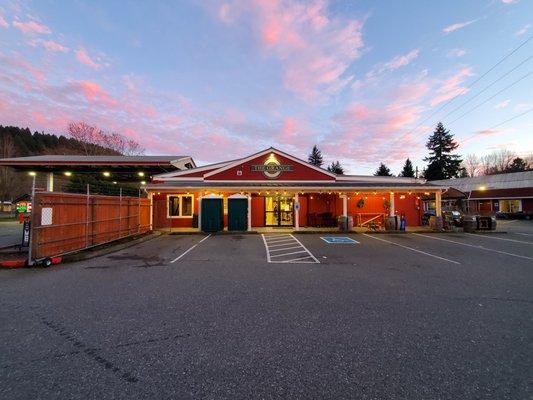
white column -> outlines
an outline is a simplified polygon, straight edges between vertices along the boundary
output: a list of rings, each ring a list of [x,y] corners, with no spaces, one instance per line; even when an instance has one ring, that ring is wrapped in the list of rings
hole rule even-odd
[[[299,203],[299,197],[297,192],[294,197],[294,210],[295,226],[295,230],[299,230],[299,209],[300,205],[297,203]],[[297,207],[296,204],[298,204],[299,205]]]
[[[252,230],[251,223],[251,212],[252,212],[251,208],[252,200],[252,196],[250,192],[248,195],[248,208],[247,212],[248,228],[247,230],[250,231]]]
[[[395,214],[395,197],[393,192],[391,192],[390,195],[390,207],[389,214],[390,216],[394,216]]]
[[[49,172],[48,174],[47,172],[47,191],[52,192],[53,192],[54,188],[54,177],[53,172]]]
[[[342,195],[343,205],[343,216],[346,217],[348,216],[348,199],[346,195],[344,195],[343,197]]]
[[[436,192],[435,193],[435,207],[436,215],[437,217],[441,217],[442,213],[441,206],[442,208],[442,199],[441,192],[440,190]]]
[[[202,201],[202,197],[203,196],[199,195],[197,201],[198,199],[198,230],[201,231],[201,219]]]

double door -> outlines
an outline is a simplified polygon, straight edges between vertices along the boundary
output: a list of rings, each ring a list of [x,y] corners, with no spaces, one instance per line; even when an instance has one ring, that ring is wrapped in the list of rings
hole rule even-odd
[[[280,196],[265,196],[265,226],[275,227],[278,226],[294,226],[294,203],[292,197]]]

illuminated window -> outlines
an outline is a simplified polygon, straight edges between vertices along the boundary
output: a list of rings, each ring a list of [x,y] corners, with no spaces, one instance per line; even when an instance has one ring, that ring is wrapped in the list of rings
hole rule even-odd
[[[168,217],[173,218],[192,217],[193,213],[193,195],[169,195],[168,198]]]
[[[514,213],[521,212],[522,210],[522,204],[521,200],[500,200],[499,209],[500,212],[505,213]]]

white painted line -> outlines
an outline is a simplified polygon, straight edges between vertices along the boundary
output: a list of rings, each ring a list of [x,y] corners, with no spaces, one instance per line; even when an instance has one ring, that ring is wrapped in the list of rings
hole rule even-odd
[[[169,262],[172,263],[173,263],[179,260],[184,256],[191,251],[201,243],[207,239],[212,235],[210,234],[209,234],[198,242],[199,243],[195,244],[188,249],[176,258],[173,260]]]
[[[413,233],[413,235],[421,236],[424,237],[436,240],[439,240],[447,242],[456,244],[475,248],[493,252],[506,255],[513,256],[519,258],[530,260],[533,260],[533,257],[529,257],[516,254],[498,250],[487,248],[483,246],[464,243],[451,240],[422,234]]]
[[[297,246],[290,247],[278,248],[270,250],[270,252],[281,251],[294,249],[298,248],[302,248],[299,245]]]
[[[320,263],[320,262],[306,247],[296,238],[291,234],[291,238],[292,237],[306,250],[316,263]]]
[[[460,263],[456,261],[452,260],[432,254],[407,246],[403,245],[374,236],[373,235],[363,234],[363,235],[376,240],[384,242],[410,250],[419,253],[438,259],[452,263],[460,265]]]
[[[304,253],[308,252],[305,250],[302,250],[298,251],[286,253],[273,255],[271,255],[271,258],[276,257],[281,257],[294,254]]]
[[[295,244],[294,240],[290,239],[292,240],[279,244],[269,245],[269,248],[275,248],[279,247],[288,246]]]
[[[277,262],[282,263],[295,263],[302,260],[311,259],[310,255],[305,257],[303,257],[289,260],[279,261]]]
[[[267,262],[270,263],[271,261],[268,245],[264,234],[261,235],[264,243],[267,256]]]
[[[522,241],[520,240],[510,239],[493,236],[491,235],[493,234],[478,234],[466,233],[465,231],[465,234],[470,236],[487,238],[492,239],[506,241],[520,243],[533,245],[533,242]]]
[[[510,232],[518,235],[531,236],[533,235],[528,233],[514,232]]]
[[[271,245],[288,241],[292,241],[294,239],[290,238],[282,238],[284,239],[274,240],[267,241],[268,244]]]

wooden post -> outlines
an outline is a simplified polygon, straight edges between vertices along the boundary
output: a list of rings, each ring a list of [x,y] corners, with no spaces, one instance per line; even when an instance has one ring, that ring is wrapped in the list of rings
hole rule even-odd
[[[251,225],[251,214],[252,210],[251,209],[252,199],[252,195],[250,192],[248,195],[248,208],[247,212],[248,228],[247,230],[250,231],[252,230]]]
[[[436,217],[441,217],[442,215],[442,195],[441,190],[439,190],[435,192],[435,205]]]
[[[390,192],[390,203],[389,216],[394,216],[395,214],[395,201],[394,192]]]
[[[299,201],[299,197],[297,192],[296,191],[294,198],[294,208],[295,230],[299,230],[299,208],[300,206]]]

